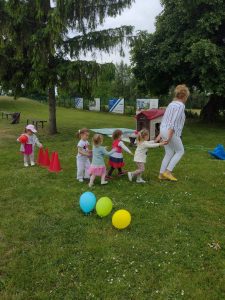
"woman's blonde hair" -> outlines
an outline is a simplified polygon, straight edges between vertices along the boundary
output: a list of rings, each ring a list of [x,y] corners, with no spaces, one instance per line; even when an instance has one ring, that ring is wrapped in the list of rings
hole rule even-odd
[[[184,98],[188,98],[190,96],[190,92],[188,88],[185,84],[182,84],[177,86],[176,87],[174,92],[175,98],[176,98],[180,99],[179,98],[183,99]]]
[[[100,134],[95,134],[93,137],[92,141],[93,141],[94,146],[100,146],[98,145],[102,144],[103,140],[103,136]]]
[[[137,140],[138,142],[142,142],[147,135],[149,138],[149,131],[147,129],[143,129],[139,132],[138,133]]]

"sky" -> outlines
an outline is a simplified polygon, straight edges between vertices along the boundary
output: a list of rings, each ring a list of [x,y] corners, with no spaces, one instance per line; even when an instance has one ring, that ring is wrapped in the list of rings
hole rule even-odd
[[[105,24],[99,29],[103,29],[119,27],[122,25],[131,25],[135,27],[135,31],[142,30],[146,30],[149,32],[154,32],[155,28],[155,19],[158,14],[163,10],[160,4],[160,0],[136,0],[132,7],[123,11],[123,13],[115,18],[107,18]],[[118,52],[118,50],[114,50],[110,55],[103,53],[97,53],[96,57],[93,57],[89,54],[85,59],[96,59],[100,63],[112,62],[117,63],[123,60],[127,63],[129,63],[129,50],[127,47],[125,50],[125,57],[121,57]]]

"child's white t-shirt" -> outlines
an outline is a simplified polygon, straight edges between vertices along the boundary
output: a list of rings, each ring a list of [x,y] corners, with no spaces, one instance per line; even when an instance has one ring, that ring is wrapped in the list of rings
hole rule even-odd
[[[89,142],[88,141],[80,140],[78,144],[77,143],[77,147],[82,149],[83,152],[87,152],[89,151],[88,146],[89,146]],[[78,152],[77,157],[87,157],[83,155]]]
[[[160,146],[160,144],[153,141],[145,141],[141,143],[138,143],[135,153],[134,157],[134,161],[137,162],[146,163],[148,149],[151,148],[156,148]]]

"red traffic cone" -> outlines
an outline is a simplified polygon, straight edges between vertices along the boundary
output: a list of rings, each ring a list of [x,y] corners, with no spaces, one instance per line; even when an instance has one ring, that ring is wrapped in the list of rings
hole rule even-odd
[[[55,153],[54,151],[51,155],[50,163],[49,168],[49,172],[53,167],[54,160],[55,154]]]
[[[38,156],[37,160],[37,164],[39,165],[43,165],[44,161],[44,152],[43,148],[39,148]]]
[[[48,167],[50,164],[50,160],[49,156],[48,149],[46,148],[44,156],[43,166],[46,167]]]
[[[53,162],[51,168],[49,167],[48,171],[49,170],[51,172],[58,172],[62,170],[60,164],[59,157],[58,159],[58,154],[59,153],[55,152]]]

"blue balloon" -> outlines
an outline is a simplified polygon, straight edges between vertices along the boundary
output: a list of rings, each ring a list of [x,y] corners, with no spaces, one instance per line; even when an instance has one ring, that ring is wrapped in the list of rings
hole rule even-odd
[[[82,194],[80,198],[80,207],[82,211],[86,214],[89,213],[94,210],[96,203],[96,196],[91,192],[86,192]]]

